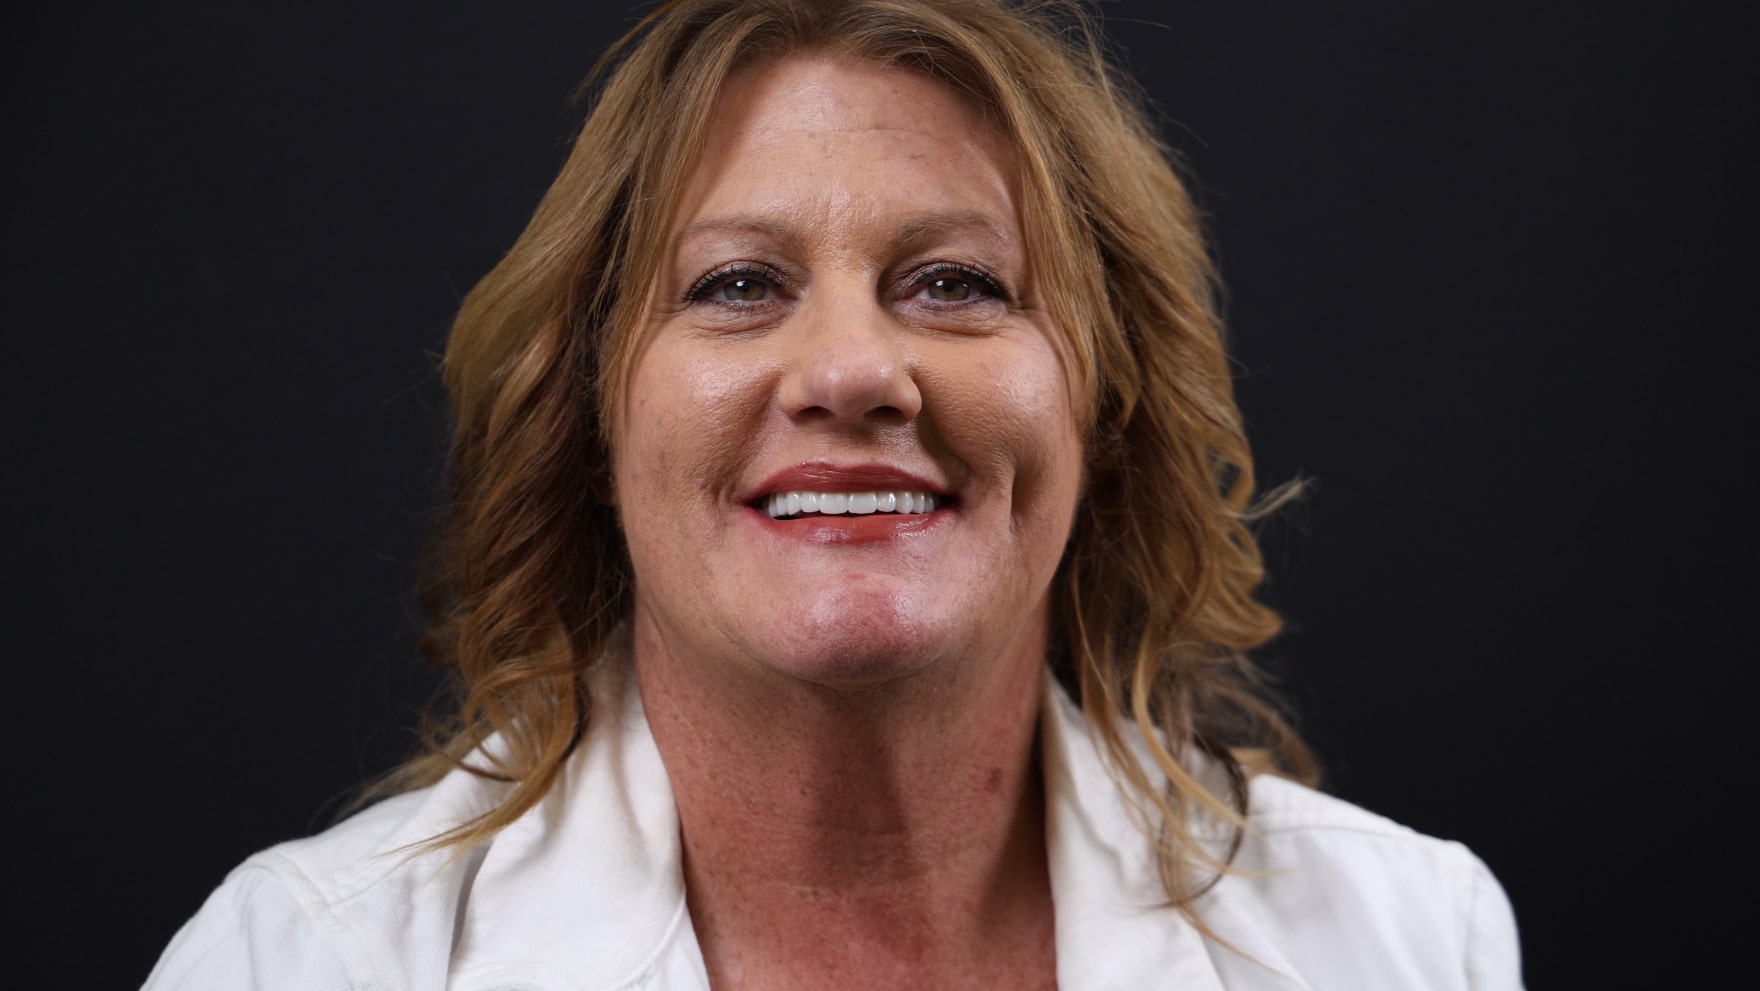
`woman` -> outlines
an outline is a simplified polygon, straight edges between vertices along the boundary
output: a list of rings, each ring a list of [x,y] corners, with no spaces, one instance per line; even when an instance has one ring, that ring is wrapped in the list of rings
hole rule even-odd
[[[1514,928],[1499,888],[1473,856],[1307,790],[1306,750],[1254,688],[1245,652],[1275,634],[1277,618],[1251,597],[1262,572],[1250,531],[1252,474],[1212,306],[1211,272],[1189,200],[1132,105],[1064,10],[1027,14],[989,0],[681,0],[661,6],[621,45],[571,158],[514,250],[467,298],[448,346],[445,374],[457,414],[453,516],[436,549],[430,650],[459,676],[458,719],[387,787],[399,793],[322,835],[261,853],[235,872],[167,950],[148,987],[305,988],[1138,988],[1517,987]]]

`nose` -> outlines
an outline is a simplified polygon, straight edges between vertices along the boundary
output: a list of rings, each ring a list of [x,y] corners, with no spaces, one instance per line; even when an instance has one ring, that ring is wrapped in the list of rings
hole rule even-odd
[[[780,399],[785,412],[798,421],[816,421],[841,424],[882,424],[910,422],[920,414],[923,400],[911,369],[901,328],[877,299],[846,298],[817,299],[795,315],[792,337],[792,361],[781,388]]]

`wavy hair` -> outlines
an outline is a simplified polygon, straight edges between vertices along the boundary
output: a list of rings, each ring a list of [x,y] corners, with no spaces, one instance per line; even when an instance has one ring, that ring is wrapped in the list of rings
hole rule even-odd
[[[1311,780],[1311,756],[1263,687],[1246,654],[1277,634],[1281,620],[1253,596],[1264,574],[1251,524],[1260,510],[1216,307],[1217,283],[1197,212],[1133,90],[1110,66],[1098,31],[1077,2],[1011,3],[993,0],[672,0],[659,6],[605,54],[584,87],[594,103],[563,169],[508,255],[462,301],[442,365],[454,412],[450,513],[431,543],[422,597],[431,619],[422,648],[452,676],[454,690],[423,734],[428,748],[380,783],[377,795],[428,785],[457,766],[511,782],[499,805],[433,842],[459,851],[496,833],[543,798],[581,737],[594,706],[583,677],[633,611],[631,567],[609,491],[610,447],[637,324],[714,104],[730,72],[757,61],[810,52],[924,73],[977,102],[1016,151],[1029,256],[1073,357],[1070,373],[1087,398],[1080,415],[1089,476],[1054,588],[1052,667],[1097,729],[1119,784],[1147,814],[1167,895],[1182,910],[1226,869],[1245,824],[1248,773],[1263,767]],[[1190,826],[1202,809],[1232,825],[1233,844],[1220,856],[1206,851]],[[1201,753],[1227,772],[1229,787],[1217,795],[1190,770]]]

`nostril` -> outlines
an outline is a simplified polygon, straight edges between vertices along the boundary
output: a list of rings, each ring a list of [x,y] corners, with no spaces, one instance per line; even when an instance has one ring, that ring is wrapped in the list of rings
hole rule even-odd
[[[872,407],[859,414],[859,418],[888,423],[906,422],[910,417],[899,407],[888,405]],[[842,418],[834,409],[820,405],[813,405],[796,410],[795,417],[814,420]]]

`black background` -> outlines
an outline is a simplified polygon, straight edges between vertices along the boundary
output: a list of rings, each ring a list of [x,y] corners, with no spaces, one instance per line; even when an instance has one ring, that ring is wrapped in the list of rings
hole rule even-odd
[[[1497,871],[1517,907],[1533,987],[1676,986],[1735,939],[1746,912],[1717,911],[1747,855],[1732,796],[1750,776],[1745,689],[1755,651],[1749,459],[1753,453],[1753,36],[1734,5],[1118,2],[1102,4],[1110,28],[1199,178],[1229,285],[1243,404],[1265,481],[1314,477],[1314,494],[1269,529],[1270,597],[1293,625],[1266,657],[1284,673],[1337,793],[1427,832],[1467,841]],[[439,497],[444,411],[433,363],[458,298],[511,244],[559,164],[579,117],[565,96],[631,15],[619,1],[561,4],[65,5],[4,13],[4,388],[8,404],[6,668],[13,724],[11,952],[37,984],[132,987],[225,871],[255,849],[323,826],[350,787],[407,751],[415,711],[432,683],[413,653],[412,561]]]

